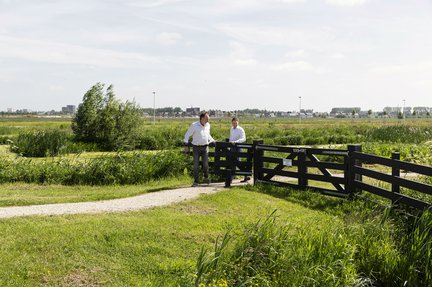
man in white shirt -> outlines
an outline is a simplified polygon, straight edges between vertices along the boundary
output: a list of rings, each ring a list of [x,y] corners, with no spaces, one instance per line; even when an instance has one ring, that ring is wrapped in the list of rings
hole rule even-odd
[[[201,156],[203,166],[203,170],[205,181],[208,185],[210,182],[209,178],[208,151],[208,144],[214,142],[214,140],[210,134],[209,116],[207,112],[202,112],[200,115],[200,120],[196,122],[192,123],[185,135],[184,142],[185,147],[188,143],[191,136],[192,138],[193,151],[194,167],[194,181],[192,186],[197,186],[199,183],[199,157]]]
[[[233,117],[232,120],[232,126],[230,130],[230,134],[229,141],[231,143],[242,143],[246,141],[246,135],[244,129],[240,126],[239,125],[239,120],[237,117]],[[237,152],[241,152],[241,148],[236,147],[232,147],[230,151]],[[251,177],[245,176],[244,180],[241,181],[243,182],[247,182],[250,178]]]

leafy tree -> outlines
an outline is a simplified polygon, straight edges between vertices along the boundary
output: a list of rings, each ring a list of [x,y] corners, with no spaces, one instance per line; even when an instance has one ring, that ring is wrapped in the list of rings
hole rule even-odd
[[[83,98],[83,102],[78,106],[77,112],[75,116],[72,120],[72,129],[74,133],[77,140],[85,142],[97,142],[98,122],[98,117],[103,105],[103,91],[104,85],[100,83],[96,83],[90,90],[86,92]]]
[[[105,93],[103,84],[97,83],[83,96],[83,101],[79,106],[76,114],[72,121],[72,128],[77,140],[85,142],[92,142],[107,150],[118,150],[131,149],[135,148],[138,136],[138,130],[142,121],[140,107],[133,102],[129,102],[123,103],[116,99],[112,84],[107,88]]]

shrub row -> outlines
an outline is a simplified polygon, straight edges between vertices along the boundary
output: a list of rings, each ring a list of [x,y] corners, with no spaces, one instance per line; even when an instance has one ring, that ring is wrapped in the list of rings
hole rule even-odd
[[[187,164],[182,154],[174,151],[165,151],[152,154],[137,153],[125,156],[120,153],[113,157],[106,157],[85,161],[63,158],[57,159],[31,160],[33,159],[19,158],[14,160],[8,159],[2,159],[0,162],[0,183],[13,182],[23,182],[44,184],[47,183],[54,184],[77,185],[81,184],[86,185],[132,184],[138,184],[161,178],[182,175],[187,168]]]

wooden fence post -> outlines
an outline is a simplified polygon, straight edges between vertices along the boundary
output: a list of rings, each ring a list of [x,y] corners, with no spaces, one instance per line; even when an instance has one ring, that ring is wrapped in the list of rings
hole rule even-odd
[[[393,181],[392,184],[392,192],[396,193],[400,193],[400,185]],[[400,169],[397,167],[393,166],[392,169],[392,176],[395,177],[400,177]],[[391,156],[391,159],[394,160],[400,160],[400,153],[398,152],[393,152]],[[394,204],[395,204],[395,202],[391,202]]]
[[[263,165],[262,156],[263,158],[264,152],[263,151],[258,149],[257,146],[264,143],[264,141],[262,140],[254,140],[253,143],[253,149],[254,153],[253,160],[253,179],[254,185],[258,180],[262,180],[263,175],[262,171]]]
[[[220,174],[220,153],[219,151],[220,147],[220,143],[216,141],[215,143],[214,154],[214,166],[213,171],[214,169],[215,174]]]
[[[355,187],[355,180],[361,181],[363,177],[359,174],[355,173],[354,167],[357,166],[357,167],[361,167],[362,166],[362,162],[360,160],[354,159],[353,154],[355,152],[362,152],[362,145],[360,144],[357,144],[353,145],[348,145],[348,156],[345,177],[346,175],[345,181],[346,179],[346,186],[345,190],[352,196],[353,194],[362,191]]]
[[[306,151],[299,151],[298,156],[298,176],[299,174],[298,181],[299,188],[303,190],[306,189],[307,185],[308,185],[308,181],[306,177],[307,171],[307,167],[305,163],[306,159]]]

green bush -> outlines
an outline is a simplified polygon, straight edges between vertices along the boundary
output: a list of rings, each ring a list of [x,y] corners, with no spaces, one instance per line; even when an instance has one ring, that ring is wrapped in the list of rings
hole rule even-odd
[[[153,154],[135,153],[131,155],[124,155],[120,153],[113,157],[106,157],[85,161],[62,158],[58,159],[54,158],[37,161],[31,159],[19,158],[14,160],[8,159],[2,159],[0,162],[0,183],[15,182],[23,182],[44,184],[47,183],[54,184],[77,185],[81,184],[88,185],[131,184],[142,183],[166,177],[170,177],[182,175],[187,165],[183,153],[172,151],[164,151]]]
[[[367,141],[374,141],[390,143],[404,143],[417,144],[431,140],[432,140],[432,128],[426,127],[420,127],[404,126],[387,126],[375,127],[367,131],[366,136]]]
[[[12,151],[24,155],[22,156],[34,157],[57,156],[65,153],[68,141],[68,135],[66,132],[58,130],[35,130],[33,131],[29,131],[21,132],[16,138],[15,142],[10,142],[11,148]]]

